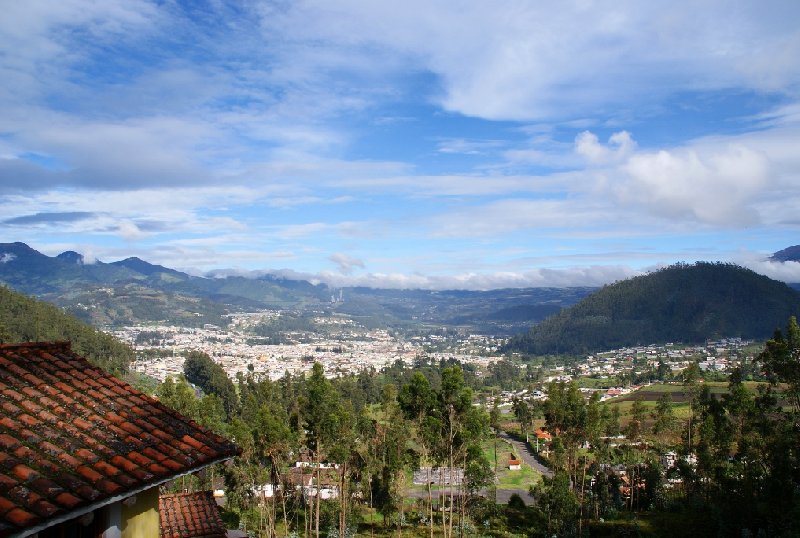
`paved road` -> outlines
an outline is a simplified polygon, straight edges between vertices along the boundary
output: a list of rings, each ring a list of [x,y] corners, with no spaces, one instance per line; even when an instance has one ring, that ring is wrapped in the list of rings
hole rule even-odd
[[[539,472],[543,475],[550,478],[553,476],[552,470],[539,462],[526,444],[525,442],[519,441],[509,436],[506,432],[500,431],[497,436],[514,446],[515,452],[523,461],[535,470]]]

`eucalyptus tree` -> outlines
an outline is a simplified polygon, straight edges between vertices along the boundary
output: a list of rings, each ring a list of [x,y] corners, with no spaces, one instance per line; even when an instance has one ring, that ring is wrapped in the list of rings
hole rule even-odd
[[[414,439],[420,451],[420,461],[428,472],[426,481],[428,497],[427,501],[429,534],[432,538],[434,533],[433,527],[434,523],[432,496],[432,482],[430,472],[433,461],[434,451],[442,425],[436,409],[436,395],[427,378],[420,372],[415,372],[407,383],[403,385],[398,395],[398,404],[405,417],[413,424]]]
[[[577,452],[579,445],[587,439],[587,407],[584,399],[575,383],[552,382],[548,388],[548,397],[544,405],[544,411],[546,426],[551,433],[557,436],[562,440],[567,455],[567,467],[572,483],[577,484]]]
[[[479,475],[478,469],[484,465],[479,460],[484,457],[480,450],[469,450],[480,444],[488,432],[489,417],[482,408],[473,405],[473,391],[465,385],[463,371],[458,367],[451,367],[443,370],[441,388],[437,398],[446,444],[448,467],[452,478],[457,463],[459,468],[465,471],[470,464],[476,465],[475,476]],[[448,523],[443,522],[444,537],[452,536],[454,520],[453,512],[454,504],[454,487],[449,488],[450,495]],[[466,497],[466,480],[462,479],[459,489],[461,530],[465,521]]]
[[[529,442],[529,430],[533,420],[533,412],[532,407],[529,401],[523,397],[514,396],[512,400],[512,410],[516,419],[520,424],[521,429],[525,436],[527,442]]]
[[[269,537],[275,536],[276,518],[276,499],[280,498],[282,516],[285,532],[289,533],[289,525],[286,502],[286,491],[288,484],[288,477],[284,476],[283,472],[287,465],[290,452],[296,447],[296,433],[290,429],[284,410],[274,405],[263,404],[258,411],[254,421],[253,433],[255,454],[263,468],[267,470],[271,487],[269,518]],[[266,499],[260,499],[262,505]]]
[[[652,431],[655,436],[663,441],[668,436],[674,432],[677,426],[677,420],[672,405],[672,398],[670,392],[664,392],[659,398],[654,409],[651,413],[653,420]]]
[[[784,392],[795,414],[800,414],[800,329],[796,317],[792,316],[789,320],[786,329],[785,334],[778,330],[766,344],[765,349],[760,353],[758,360],[764,367],[770,381],[774,385],[781,383],[785,384]]]
[[[306,391],[301,405],[303,412],[303,423],[306,434],[306,444],[314,457],[317,492],[312,499],[314,518],[314,535],[319,538],[320,509],[321,505],[321,465],[328,452],[338,440],[347,419],[337,391],[333,387],[331,382],[325,377],[323,366],[319,363],[314,363],[311,373],[306,382]]]

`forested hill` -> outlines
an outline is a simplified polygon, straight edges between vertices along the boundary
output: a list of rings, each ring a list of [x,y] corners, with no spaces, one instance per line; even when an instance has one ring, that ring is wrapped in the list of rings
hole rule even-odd
[[[643,344],[673,342],[693,343],[721,337],[767,338],[790,316],[800,313],[800,294],[785,284],[732,264],[699,262],[693,265],[678,265],[603,287],[577,304],[545,320],[525,334],[513,338],[506,347],[506,351],[516,351],[534,354],[578,354]]]
[[[132,349],[111,336],[91,327],[49,303],[30,298],[0,285],[0,343],[14,343],[32,341],[70,341],[74,351],[86,357],[93,363],[117,375],[124,373],[134,357]]]

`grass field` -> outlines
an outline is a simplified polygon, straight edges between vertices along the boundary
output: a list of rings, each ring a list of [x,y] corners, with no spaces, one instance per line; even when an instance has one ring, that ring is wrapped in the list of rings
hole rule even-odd
[[[691,414],[690,401],[692,397],[691,389],[681,384],[662,383],[648,386],[634,392],[606,401],[603,405],[619,408],[620,414],[620,421],[623,428],[629,421],[634,401],[640,400],[645,407],[648,417],[644,424],[646,430],[653,425],[649,414],[654,411],[658,400],[666,393],[670,394],[672,401],[672,407],[675,417],[681,422],[688,420]],[[707,386],[712,394],[718,396],[728,393],[728,386],[726,382],[704,382],[697,387]],[[763,383],[755,382],[746,382],[745,386],[753,392]]]
[[[509,469],[508,464],[513,448],[507,441],[497,439],[497,468],[496,485],[498,490],[505,489],[518,489],[527,490],[529,486],[538,482],[541,480],[541,474],[534,470],[529,466],[523,462],[520,470],[514,471]],[[493,468],[495,460],[494,440],[490,439],[484,445],[484,453]],[[516,453],[515,456],[520,457]]]

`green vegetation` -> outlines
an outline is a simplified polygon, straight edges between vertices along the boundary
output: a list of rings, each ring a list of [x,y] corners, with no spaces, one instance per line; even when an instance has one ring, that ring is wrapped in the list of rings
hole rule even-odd
[[[237,377],[236,405],[226,421],[222,401],[207,382],[208,393],[199,401],[185,381],[167,382],[157,390],[160,397],[202,423],[235,438],[244,450],[242,456],[226,469],[228,518],[241,521],[255,535],[345,536],[350,535],[449,537],[457,535],[514,536],[688,536],[796,536],[800,522],[800,459],[797,423],[800,412],[800,329],[792,317],[785,332],[776,333],[759,356],[757,364],[765,370],[770,382],[745,382],[740,371],[734,371],[727,382],[704,382],[697,368],[686,369],[680,382],[653,385],[619,399],[601,403],[598,391],[587,399],[574,383],[550,383],[544,403],[518,397],[505,417],[498,406],[478,407],[471,386],[487,388],[515,374],[521,387],[528,371],[502,363],[482,378],[454,364],[419,361],[413,369],[396,364],[384,370],[328,379],[318,363],[307,377],[286,375],[278,381],[258,380],[249,374]],[[552,478],[543,477],[524,465],[520,472],[507,469],[513,446],[492,436],[488,429],[513,426],[526,429],[541,425],[553,435],[552,442],[542,445],[542,456],[553,471]],[[437,479],[427,485],[412,485],[413,470],[430,466],[449,474],[463,469],[464,482],[451,488]],[[303,495],[292,486],[299,473],[344,493],[329,500]],[[529,490],[536,503],[528,506],[515,494],[505,507],[494,503],[495,494]],[[254,484],[282,485],[275,496],[260,501],[251,494]],[[186,368],[212,370],[201,355]],[[292,462],[301,457],[309,464],[303,471],[292,470]],[[323,470],[324,462],[338,465]]]
[[[226,415],[230,418],[234,416],[239,404],[234,385],[221,366],[214,362],[207,354],[197,351],[193,351],[188,353],[184,363],[184,372],[187,380],[200,388],[207,394],[217,396],[221,401]]]
[[[13,343],[33,341],[70,341],[74,351],[86,357],[94,364],[116,375],[125,375],[134,356],[131,348],[112,337],[87,325],[51,304],[24,296],[0,285],[0,343]]]
[[[800,303],[800,294],[784,284],[737,266],[719,263],[697,263],[693,265],[678,265],[606,286],[575,305],[533,327],[529,333],[512,339],[506,350],[539,355],[552,353],[577,354],[644,344],[674,342],[701,342],[707,339],[738,336],[744,338],[766,338],[788,317],[797,313]]]
[[[259,537],[292,532],[314,536],[346,536],[357,528],[379,534],[404,533],[452,537],[471,522],[469,507],[480,500],[480,494],[494,479],[485,451],[489,439],[489,414],[473,404],[474,397],[464,370],[447,362],[420,364],[418,371],[395,365],[381,373],[367,372],[328,380],[320,364],[315,364],[309,376],[285,376],[279,380],[257,379],[251,374],[238,376],[235,391],[229,392],[209,356],[192,352],[184,365],[185,379],[167,380],[155,392],[162,401],[210,428],[235,439],[244,451],[233,465],[214,471],[226,475],[228,521],[240,521]],[[445,469],[447,475],[463,469],[464,482],[451,488],[443,484],[411,487],[412,472],[422,465]],[[343,493],[328,501],[295,488],[302,473],[309,479]],[[260,502],[253,494],[253,485],[279,485],[277,495]],[[514,484],[523,490],[536,478],[530,470],[505,480],[507,488]],[[202,387],[205,394],[198,399],[186,378]],[[206,486],[202,479],[192,479],[181,487]],[[301,459],[308,463],[306,468],[294,468],[294,462]],[[417,500],[408,496],[414,490],[419,492]],[[226,398],[233,398],[232,406],[225,403]]]

